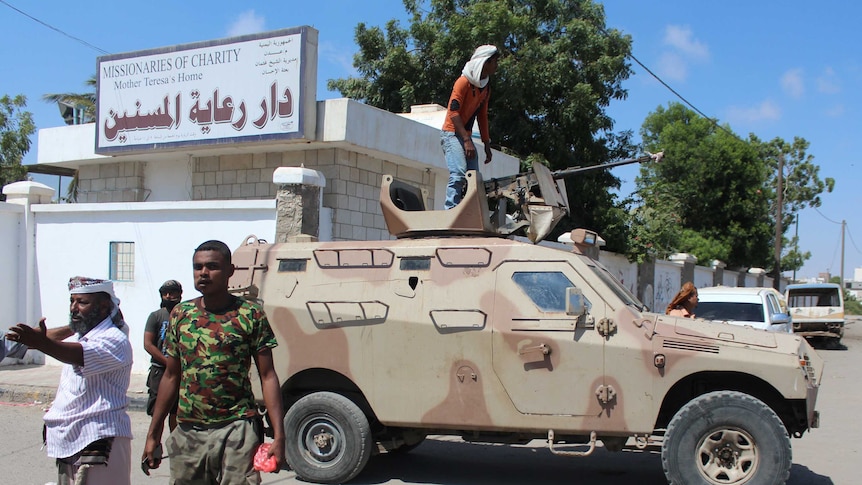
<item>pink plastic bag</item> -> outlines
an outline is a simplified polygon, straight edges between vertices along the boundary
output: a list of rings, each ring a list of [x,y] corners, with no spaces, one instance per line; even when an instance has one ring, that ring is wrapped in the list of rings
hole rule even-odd
[[[255,470],[268,473],[272,473],[277,471],[277,460],[275,456],[267,457],[270,447],[270,443],[262,443],[258,448],[255,454],[253,464]]]

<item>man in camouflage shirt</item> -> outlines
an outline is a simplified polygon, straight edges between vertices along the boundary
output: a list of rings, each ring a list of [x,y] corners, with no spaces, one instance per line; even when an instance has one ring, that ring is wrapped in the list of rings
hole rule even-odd
[[[277,457],[279,470],[284,463],[284,438],[282,404],[278,378],[273,365],[271,350],[277,343],[262,306],[228,293],[228,281],[234,270],[229,248],[221,241],[206,241],[195,250],[193,261],[195,287],[203,296],[180,303],[174,308],[166,338],[167,364],[160,386],[143,453],[143,468],[157,468],[161,462],[159,448],[165,418],[178,395],[177,426],[166,442],[170,463],[172,483],[260,484],[260,475],[253,468],[253,455],[263,436],[249,377],[252,358],[260,375],[263,397],[274,432],[269,455]]]

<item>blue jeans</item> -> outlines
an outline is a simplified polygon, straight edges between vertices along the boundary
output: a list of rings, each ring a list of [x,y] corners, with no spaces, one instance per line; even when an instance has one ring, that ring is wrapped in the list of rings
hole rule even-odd
[[[466,179],[466,172],[469,170],[478,170],[478,153],[470,159],[466,158],[463,140],[453,132],[441,131],[441,144],[449,173],[449,177],[446,192],[446,200],[444,206],[445,209],[450,209],[458,204],[461,200],[465,189]]]

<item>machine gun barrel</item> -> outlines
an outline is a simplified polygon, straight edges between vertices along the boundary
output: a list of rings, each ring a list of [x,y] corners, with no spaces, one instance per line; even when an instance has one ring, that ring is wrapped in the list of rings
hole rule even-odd
[[[615,161],[597,165],[582,167],[578,166],[550,172],[554,180],[560,180],[575,174],[585,172],[596,170],[607,169],[637,163],[643,163],[651,161],[660,161],[663,156],[663,151],[655,154],[648,153],[640,157]],[[532,171],[514,175],[491,179],[484,181],[484,186],[486,193],[490,194],[501,188],[510,186],[520,179],[523,181],[536,179]]]
[[[582,167],[572,167],[552,172],[552,175],[555,180],[559,180],[574,174],[584,172],[601,169],[607,169],[637,163],[644,163],[654,159],[655,155],[649,154],[636,158],[620,160],[597,165]]]

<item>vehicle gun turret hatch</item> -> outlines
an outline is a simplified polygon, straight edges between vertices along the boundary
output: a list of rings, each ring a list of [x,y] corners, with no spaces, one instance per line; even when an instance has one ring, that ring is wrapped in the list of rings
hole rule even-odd
[[[426,210],[427,191],[395,179],[390,175],[384,175],[381,188],[380,205],[390,234],[398,238],[471,235],[507,236],[523,229],[531,242],[536,243],[544,239],[569,212],[568,199],[563,179],[578,173],[661,159],[663,152],[589,167],[574,167],[552,172],[544,165],[534,164],[531,171],[510,176],[483,181],[479,171],[468,171],[466,192],[458,206],[448,210]],[[510,213],[508,209],[512,205],[515,209]],[[489,205],[495,207],[492,214]]]

